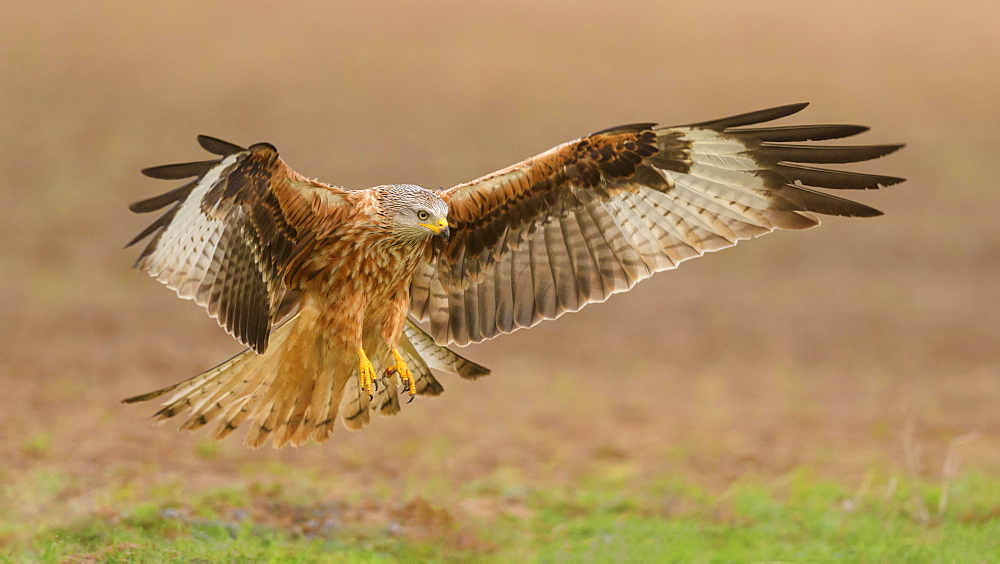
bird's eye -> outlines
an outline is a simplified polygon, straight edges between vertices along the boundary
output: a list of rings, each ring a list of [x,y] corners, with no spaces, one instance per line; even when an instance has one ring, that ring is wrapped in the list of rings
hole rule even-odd
[[[417,216],[419,220],[424,221],[428,219],[429,218],[429,214],[426,210],[421,210],[417,212]]]

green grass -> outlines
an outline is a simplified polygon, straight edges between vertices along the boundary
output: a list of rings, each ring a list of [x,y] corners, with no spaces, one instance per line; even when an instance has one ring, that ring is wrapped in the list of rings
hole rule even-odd
[[[673,493],[659,497],[660,511],[652,503],[626,499],[548,508],[542,512],[540,530],[551,530],[530,547],[543,560],[552,559],[611,561],[712,561],[716,560],[813,561],[823,560],[930,561],[973,561],[1000,557],[1000,520],[996,481],[991,502],[979,501],[924,520],[914,508],[914,492],[873,493],[861,498],[834,484],[798,479],[790,488],[751,483],[732,487],[721,500],[711,503],[704,493]],[[936,492],[924,490],[922,494],[933,498]]]
[[[15,554],[12,561],[35,560],[43,562],[61,562],[68,558],[83,560],[89,557],[102,562],[133,562],[198,561],[214,562],[235,561],[269,562],[326,560],[358,562],[399,558],[427,560],[440,557],[440,550],[388,538],[337,540],[298,537],[250,525],[236,526],[209,522],[181,525],[156,510],[114,524],[93,521],[55,530],[38,549]]]
[[[803,561],[851,560],[904,562],[945,561],[992,561],[1000,557],[1000,478],[969,474],[949,483],[948,505],[940,512],[940,486],[900,476],[867,479],[857,492],[798,470],[778,480],[739,479],[723,492],[711,492],[694,483],[676,480],[635,484],[614,475],[584,479],[577,487],[543,488],[505,474],[437,493],[428,501],[383,499],[320,501],[321,495],[290,494],[281,485],[256,483],[185,496],[170,488],[149,495],[163,498],[106,510],[38,531],[9,523],[0,527],[6,561],[60,562],[69,559],[107,561],[319,561],[350,562],[494,560],[503,561],[730,561],[734,560]],[[468,511],[469,500],[480,500],[494,509],[488,512]]]

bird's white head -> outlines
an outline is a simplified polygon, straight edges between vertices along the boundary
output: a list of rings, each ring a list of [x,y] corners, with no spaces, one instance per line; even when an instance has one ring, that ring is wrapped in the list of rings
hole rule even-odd
[[[390,220],[391,228],[395,234],[406,240],[421,241],[431,236],[449,237],[450,231],[448,224],[448,205],[434,192],[411,184],[385,186],[381,200],[384,210]]]

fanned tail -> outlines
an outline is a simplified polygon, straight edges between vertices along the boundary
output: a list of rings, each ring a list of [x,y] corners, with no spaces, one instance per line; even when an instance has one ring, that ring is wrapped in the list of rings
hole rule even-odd
[[[353,376],[352,365],[340,355],[328,354],[314,327],[305,319],[297,315],[271,333],[268,351],[259,355],[248,349],[212,369],[177,384],[152,392],[122,400],[126,403],[147,401],[172,393],[154,417],[158,423],[182,414],[188,416],[179,429],[195,430],[212,423],[217,423],[211,435],[213,439],[222,440],[247,421],[250,427],[243,444],[257,449],[270,439],[275,449],[286,445],[299,446],[310,439],[321,442],[329,438],[344,389],[345,382]]]
[[[179,415],[187,415],[179,429],[192,431],[215,422],[211,437],[217,440],[225,439],[245,422],[249,428],[243,444],[256,449],[271,439],[274,449],[286,445],[299,446],[309,441],[322,442],[330,438],[339,414],[345,427],[355,431],[368,425],[372,411],[392,416],[401,410],[397,377],[383,378],[371,401],[358,387],[356,357],[353,351],[339,350],[321,337],[312,316],[300,311],[271,333],[267,352],[259,355],[250,348],[206,372],[165,388],[123,400],[127,403],[147,401],[171,394],[154,416],[158,424]],[[434,396],[442,393],[443,387],[431,372],[433,368],[457,374],[467,379],[474,379],[489,373],[487,369],[437,344],[409,319],[400,340],[399,350],[414,374],[417,395]],[[384,369],[379,357],[372,357],[380,374]]]

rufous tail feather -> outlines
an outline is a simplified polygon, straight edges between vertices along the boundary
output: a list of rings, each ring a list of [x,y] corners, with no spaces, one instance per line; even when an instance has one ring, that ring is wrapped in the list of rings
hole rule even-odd
[[[172,393],[154,416],[158,423],[182,414],[188,417],[179,428],[192,431],[215,422],[212,439],[223,439],[245,422],[250,426],[243,444],[257,449],[270,439],[275,449],[286,445],[299,446],[310,439],[321,442],[329,438],[333,428],[331,422],[336,419],[345,381],[353,377],[352,365],[339,361],[338,355],[324,349],[326,344],[319,331],[300,316],[295,316],[272,332],[268,348],[264,354],[259,355],[249,348],[216,367],[182,382],[153,392],[122,400],[127,403],[151,400]]]
[[[338,415],[347,429],[358,430],[370,423],[370,414],[393,415],[400,411],[399,383],[395,373],[380,379],[371,399],[358,385],[356,353],[345,345],[341,351],[332,346],[316,325],[315,318],[301,311],[270,333],[268,349],[260,355],[248,349],[206,372],[165,388],[123,400],[127,403],[146,401],[169,395],[154,417],[158,424],[181,414],[187,417],[179,429],[194,430],[215,423],[212,439],[222,440],[245,423],[249,428],[243,444],[257,449],[269,440],[276,449],[286,445],[298,446],[310,441],[323,442],[332,435]],[[399,344],[399,352],[414,374],[416,395],[433,396],[442,393],[443,387],[431,372],[431,367],[473,379],[488,374],[488,370],[437,344],[412,321],[408,321]],[[380,355],[373,355],[372,360],[381,376],[385,366]]]

